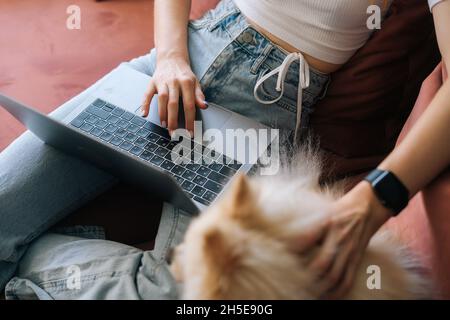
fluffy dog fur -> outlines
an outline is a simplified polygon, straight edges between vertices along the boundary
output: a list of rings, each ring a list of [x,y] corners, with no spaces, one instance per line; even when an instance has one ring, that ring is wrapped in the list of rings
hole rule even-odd
[[[319,178],[321,171],[318,157],[306,152],[296,157],[292,162],[300,165],[285,165],[277,176],[248,178],[242,175],[236,178],[231,187],[220,199],[205,212],[193,221],[188,230],[183,244],[176,248],[174,259],[171,269],[176,279],[183,283],[182,297],[188,299],[318,299],[323,295],[316,283],[317,275],[305,267],[310,257],[299,254],[294,245],[299,235],[323,218],[332,202],[342,195],[342,189],[339,185],[324,187],[319,186]],[[432,287],[418,260],[388,232],[380,230],[374,237],[369,245],[357,274],[354,286],[345,298],[350,299],[415,299],[430,298]],[[371,265],[379,266],[381,273],[381,290],[367,288],[367,281],[370,276],[366,268]]]

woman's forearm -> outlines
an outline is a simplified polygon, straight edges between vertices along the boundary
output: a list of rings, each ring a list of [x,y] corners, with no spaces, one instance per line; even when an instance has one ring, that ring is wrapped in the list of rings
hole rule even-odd
[[[412,196],[425,186],[443,170],[450,165],[450,81],[446,81],[421,117],[403,141],[382,163],[379,168],[393,172],[405,185]]]
[[[157,50],[157,59],[174,57],[184,59],[189,62],[188,45],[188,37],[187,33],[189,16],[191,4],[191,0],[155,0],[155,46]]]
[[[446,66],[450,67],[450,5],[450,0],[446,0],[439,3],[433,8],[433,15],[435,26],[436,33],[440,50],[442,56],[442,60],[445,62]]]

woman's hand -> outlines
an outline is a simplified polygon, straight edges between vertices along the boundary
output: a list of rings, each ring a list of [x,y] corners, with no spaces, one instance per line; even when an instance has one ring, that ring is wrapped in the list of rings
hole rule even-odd
[[[199,83],[187,60],[183,58],[165,58],[163,59],[158,59],[157,67],[149,85],[142,107],[142,115],[147,116],[149,112],[150,104],[154,95],[158,93],[158,108],[160,120],[163,127],[168,127],[170,135],[178,126],[178,113],[180,96],[182,98],[185,117],[185,127],[193,137],[196,106],[203,109],[207,109],[207,104]]]
[[[378,229],[392,216],[392,212],[383,206],[376,197],[369,183],[363,181],[333,205],[329,217],[313,234],[308,234],[309,246],[321,241],[321,245],[311,261],[309,268],[320,275],[319,286],[325,298],[337,299],[343,297],[352,287],[356,271],[360,264],[362,257],[371,238]]]

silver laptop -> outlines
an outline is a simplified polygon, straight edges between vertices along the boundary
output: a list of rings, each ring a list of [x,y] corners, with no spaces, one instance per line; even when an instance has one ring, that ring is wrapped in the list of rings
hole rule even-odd
[[[140,105],[149,81],[149,76],[123,65],[115,70],[65,118],[61,121],[56,120],[10,98],[0,94],[0,104],[37,136],[46,143],[73,156],[86,160],[125,181],[137,186],[190,213],[196,213],[212,203],[225,189],[235,175],[240,172],[246,174],[252,169],[261,155],[266,152],[273,138],[271,134],[263,142],[247,140],[245,154],[223,148],[223,141],[203,142],[182,138],[177,141],[171,139],[166,129],[160,126],[156,98],[152,100],[149,117],[144,118],[139,115]],[[228,129],[269,129],[261,124],[211,103],[208,109],[196,111],[204,132],[213,129],[226,137]],[[191,149],[181,148],[181,143],[190,145]],[[173,162],[175,149],[178,156]],[[256,153],[256,157],[248,155]]]

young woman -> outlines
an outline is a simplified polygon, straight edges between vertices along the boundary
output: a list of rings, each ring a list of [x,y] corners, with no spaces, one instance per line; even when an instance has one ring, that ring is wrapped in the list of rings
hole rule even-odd
[[[142,107],[143,116],[147,114],[152,97],[158,93],[158,110],[162,124],[172,131],[177,128],[178,102],[182,98],[187,130],[192,131],[196,107],[207,108],[207,100],[287,132],[297,141],[303,137],[308,128],[309,116],[318,100],[325,94],[330,73],[338,69],[366,42],[372,32],[366,27],[368,1],[306,0],[302,1],[286,0],[225,0],[199,20],[188,23],[191,0],[155,0],[155,33],[156,47],[149,55],[129,61],[130,67],[153,76]],[[97,229],[79,227],[68,231],[71,235],[47,234],[34,241],[41,234],[62,218],[117,182],[113,177],[87,164],[63,154],[43,144],[30,133],[26,133],[0,154],[0,289],[9,281],[6,292],[8,298],[128,298],[161,298],[176,297],[176,286],[167,270],[165,256],[168,248],[180,242],[191,216],[165,203],[154,251],[146,252],[117,243],[92,239],[102,237]],[[348,225],[366,225],[365,221],[372,219],[377,221],[367,233],[348,232],[348,240],[359,237],[365,242],[384,219],[371,217],[386,215],[373,210],[358,211],[351,220],[344,200],[342,206],[336,205],[336,220],[339,224],[324,224],[317,234],[335,234]],[[330,236],[332,240],[326,242],[317,264],[324,267],[324,279],[329,279],[326,272],[331,270],[332,279],[344,273],[349,261],[357,263],[357,254],[332,255],[335,260],[329,258],[329,248],[336,248],[326,243],[336,243],[335,238]],[[438,36],[444,60],[450,60],[449,41],[444,41],[450,9],[448,0],[430,1],[434,11]],[[442,161],[437,160],[432,170],[428,170],[410,186],[411,194],[426,183],[443,166]],[[54,112],[54,117],[63,118],[87,94],[97,86],[90,89]],[[373,194],[365,187],[364,197],[372,200]],[[399,171],[397,175],[407,183],[406,175]],[[386,1],[374,1],[383,8]],[[437,108],[445,106],[440,98]],[[434,155],[441,145],[434,145]],[[326,281],[331,289],[336,283]],[[397,167],[386,166],[394,172]],[[417,142],[411,140],[412,149]]]

